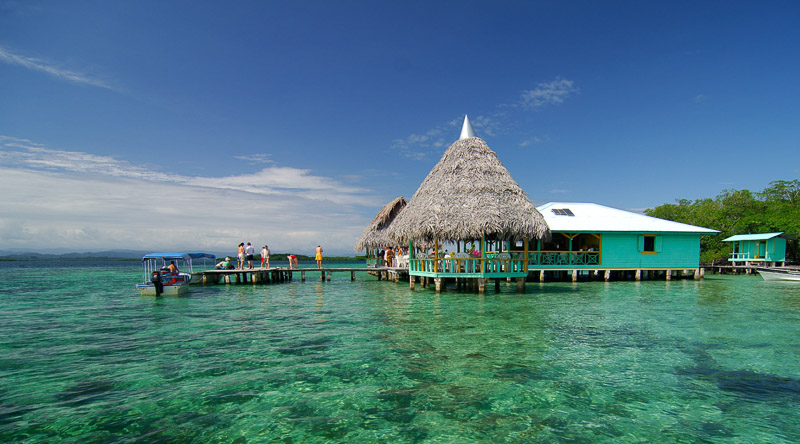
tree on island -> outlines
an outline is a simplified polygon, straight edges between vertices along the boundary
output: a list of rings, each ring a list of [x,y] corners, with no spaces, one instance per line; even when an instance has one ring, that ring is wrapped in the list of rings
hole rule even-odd
[[[784,232],[788,236],[786,257],[788,262],[799,262],[798,240],[800,233],[800,180],[780,180],[771,182],[769,187],[758,193],[752,193],[748,190],[724,190],[714,199],[707,198],[693,201],[685,199],[677,200],[675,204],[665,204],[644,211],[645,215],[719,230],[720,234],[716,236],[703,236],[701,240],[701,263],[709,263],[727,260],[731,251],[731,245],[721,240],[733,235],[778,232]]]

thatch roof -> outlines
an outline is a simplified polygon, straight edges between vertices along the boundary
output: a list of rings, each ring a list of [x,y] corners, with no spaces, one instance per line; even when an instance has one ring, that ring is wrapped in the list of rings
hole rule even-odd
[[[549,229],[544,219],[515,180],[484,141],[476,136],[458,140],[450,146],[420,186],[406,207],[391,224],[388,231],[389,238],[397,243],[406,243],[410,240],[417,242],[473,240],[480,239],[484,233],[490,238],[509,240],[549,238]]]
[[[391,243],[386,234],[386,229],[407,204],[403,196],[399,196],[392,201],[385,205],[368,226],[364,230],[354,245],[354,251],[359,252],[369,248],[385,248]]]

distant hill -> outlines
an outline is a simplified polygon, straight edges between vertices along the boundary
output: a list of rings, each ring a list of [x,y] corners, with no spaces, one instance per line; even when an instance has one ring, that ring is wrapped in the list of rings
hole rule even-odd
[[[129,250],[110,250],[106,251],[90,252],[79,253],[75,252],[58,254],[53,254],[30,252],[8,251],[0,251],[0,259],[13,260],[34,260],[57,259],[73,260],[92,259],[109,259],[128,260],[139,259],[148,252]]]
[[[81,253],[75,252],[54,254],[31,252],[9,251],[4,251],[0,250],[0,260],[51,260],[55,259],[64,260],[114,259],[115,260],[138,260],[152,251],[120,250],[113,250]],[[346,256],[329,256],[324,260],[334,261],[363,260],[363,256],[348,257]],[[287,253],[274,253],[270,256],[272,260],[286,260]],[[299,261],[314,261],[314,256],[297,255]],[[260,261],[260,255],[256,253],[256,258]],[[217,254],[217,257],[223,258],[226,256]],[[235,259],[235,255],[228,255],[231,257]]]

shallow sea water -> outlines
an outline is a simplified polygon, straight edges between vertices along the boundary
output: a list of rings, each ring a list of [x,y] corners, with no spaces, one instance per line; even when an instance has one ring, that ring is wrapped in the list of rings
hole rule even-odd
[[[183,297],[140,297],[133,286],[141,280],[138,262],[2,262],[0,274],[0,442],[449,442],[800,442],[800,285],[766,282],[755,276],[707,276],[704,281],[528,283],[525,294],[516,293],[516,284],[502,284],[499,293],[490,284],[484,296],[450,290],[438,295],[426,288],[409,291],[407,283],[386,283],[360,272],[353,283],[348,273],[334,274],[331,282],[308,281],[264,286],[199,286]]]

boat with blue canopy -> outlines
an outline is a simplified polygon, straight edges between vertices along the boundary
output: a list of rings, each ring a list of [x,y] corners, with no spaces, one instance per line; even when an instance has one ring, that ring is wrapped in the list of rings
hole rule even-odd
[[[213,268],[216,256],[209,253],[194,252],[190,253],[173,253],[151,253],[142,257],[143,277],[143,282],[136,286],[143,296],[176,295],[187,293],[190,284],[202,282],[202,270]]]

